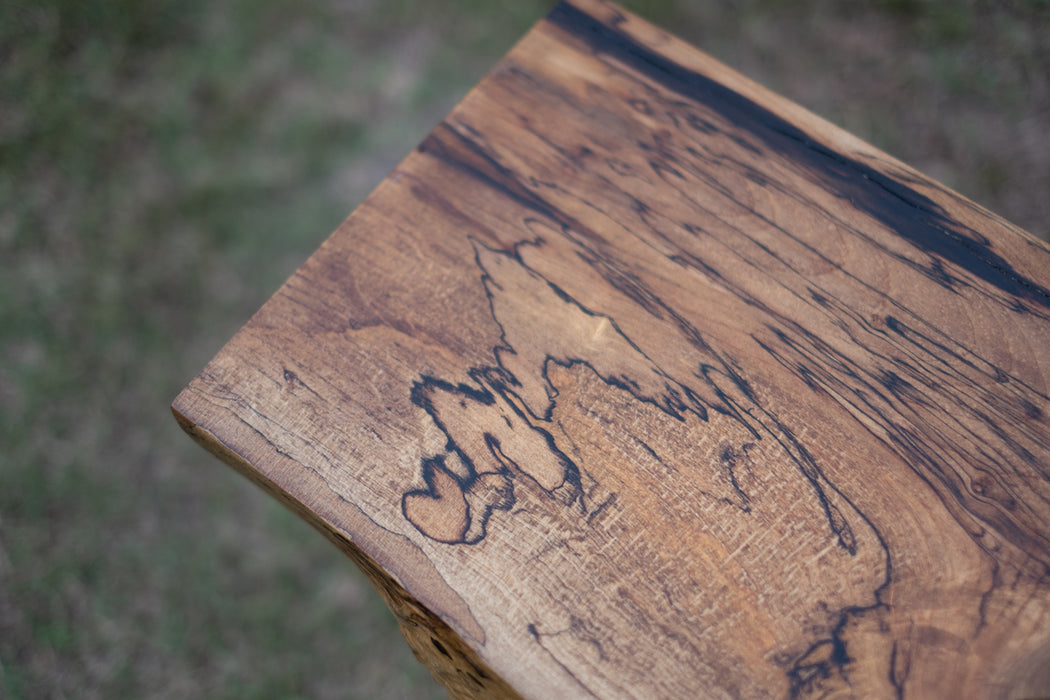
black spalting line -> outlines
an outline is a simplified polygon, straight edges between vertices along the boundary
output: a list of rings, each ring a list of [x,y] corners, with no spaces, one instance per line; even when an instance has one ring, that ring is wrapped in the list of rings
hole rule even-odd
[[[433,129],[417,148],[420,153],[425,153],[491,186],[522,206],[545,218],[571,229],[590,239],[600,238],[597,234],[555,207],[521,184],[514,173],[494,158],[472,138],[459,132],[445,121]],[[469,125],[459,125],[465,129],[469,129]]]
[[[990,241],[951,218],[929,198],[861,162],[834,151],[815,141],[799,128],[740,94],[708,77],[680,65],[563,1],[549,13],[547,20],[565,31],[582,39],[596,52],[604,53],[642,73],[654,81],[715,111],[738,128],[749,132],[773,151],[805,168],[821,185],[882,223],[925,253],[958,267],[1006,293],[1050,309],[1050,290],[1015,270],[1009,262],[992,250]],[[939,284],[950,286],[950,282],[935,267],[926,273]]]
[[[845,680],[849,661],[844,634],[850,621],[887,606],[883,597],[890,584],[892,567],[888,548],[874,524],[826,479],[812,457],[787,427],[771,412],[763,409],[748,383],[731,361],[709,345],[696,328],[659,298],[642,282],[611,258],[592,247],[603,239],[598,233],[585,227],[521,183],[516,174],[500,163],[474,139],[444,123],[436,129],[421,146],[420,150],[503,194],[533,212],[560,225],[561,233],[582,247],[577,254],[611,284],[655,316],[672,319],[692,345],[717,361],[718,366],[702,362],[696,376],[715,392],[717,403],[699,400],[698,404],[733,417],[758,439],[762,439],[748,418],[757,419],[762,427],[787,453],[810,483],[841,546],[853,555],[857,545],[851,526],[825,490],[830,489],[870,527],[885,555],[886,576],[874,590],[874,603],[864,606],[850,606],[838,611],[837,621],[829,636],[817,641],[786,670],[794,694],[800,694],[813,678],[840,674]],[[724,376],[730,385],[772,425],[767,424],[723,390],[715,376]],[[498,252],[524,265],[517,250],[520,243]],[[829,645],[831,652],[827,658],[810,661],[814,650]],[[562,290],[547,283],[563,302],[579,304]],[[486,283],[492,315],[501,330],[501,346],[506,342],[502,326],[492,307],[491,291]],[[548,356],[543,367],[544,380],[548,363],[568,364]],[[642,399],[629,385],[619,386]],[[568,360],[570,366],[579,360]],[[508,377],[511,386],[517,383]]]
[[[688,389],[685,394],[695,406],[697,415],[706,420],[706,407],[733,418],[757,439],[762,437],[746,417],[752,414],[731,397],[714,378],[718,375],[726,377],[733,388],[740,392],[748,403],[757,406],[758,402],[747,382],[728,359],[713,349],[691,323],[650,291],[643,282],[612,258],[588,244],[602,238],[521,184],[515,173],[501,164],[476,141],[443,123],[432,132],[420,147],[421,151],[493,188],[534,212],[559,224],[562,232],[581,247],[577,255],[616,288],[658,318],[670,317],[690,343],[704,354],[717,359],[718,366],[702,362],[696,375],[715,393],[718,403],[708,403]],[[832,530],[838,536],[840,545],[851,553],[855,553],[856,541],[852,528],[831,501],[824,489],[826,479],[807,452],[779,420],[762,410],[775,427],[763,426],[790,455],[814,489]],[[491,290],[485,284],[492,316],[501,329],[501,345],[505,344],[505,334],[492,306]],[[626,383],[616,384],[640,400],[647,400]],[[524,266],[516,247],[511,251],[502,251]],[[551,287],[565,301],[571,301],[559,288]],[[577,361],[570,359],[561,366],[569,367]],[[549,420],[549,413],[535,418]],[[667,408],[655,401],[656,406],[667,412]],[[683,418],[677,412],[671,411],[672,417]],[[543,373],[546,381],[546,362]],[[476,263],[483,268],[476,255]],[[577,304],[586,313],[593,314]],[[600,377],[608,383],[610,378]],[[461,127],[470,130],[469,124]]]
[[[423,459],[421,467],[425,488],[406,492],[402,498],[402,514],[410,523],[406,505],[410,497],[421,496],[433,498],[437,495],[435,480],[438,470],[455,480],[468,504],[465,528],[454,540],[442,540],[420,529],[426,536],[446,544],[476,544],[484,539],[487,533],[487,524],[494,510],[509,511],[516,503],[514,481],[516,473],[526,474],[517,464],[503,453],[499,437],[487,432],[483,434],[483,440],[490,454],[501,466],[498,472],[480,472],[474,461],[458,443],[451,429],[441,420],[440,413],[430,397],[435,390],[457,396],[460,401],[492,406],[496,405],[496,391],[524,424],[544,440],[548,449],[561,463],[565,474],[563,485],[568,485],[571,493],[582,499],[582,487],[579,470],[575,463],[557,447],[553,435],[541,427],[532,425],[517,403],[507,399],[508,385],[517,381],[501,368],[474,368],[467,371],[476,386],[463,383],[455,384],[433,377],[424,375],[413,385],[410,396],[412,402],[427,412],[435,425],[446,438],[445,453]],[[500,499],[495,502],[480,501],[480,511],[476,513],[469,495],[485,474],[503,479],[503,488],[497,489]],[[446,467],[445,456],[454,453],[468,473],[463,477]],[[477,533],[468,538],[473,525]]]
[[[813,488],[831,529],[844,549],[855,555],[857,543],[851,526],[824,489],[830,488],[870,527],[885,555],[886,576],[874,590],[874,603],[864,606],[850,606],[838,611],[837,621],[829,636],[816,641],[786,672],[791,682],[792,693],[797,696],[816,678],[829,678],[836,673],[847,679],[846,668],[851,660],[846,650],[844,634],[849,621],[888,606],[883,597],[890,584],[892,567],[888,548],[873,523],[826,479],[812,457],[791,431],[770,411],[763,409],[747,381],[732,361],[712,348],[693,325],[649,290],[647,286],[612,259],[572,236],[577,222],[566,221],[567,217],[518,182],[516,175],[499,164],[473,140],[447,128],[440,136],[436,131],[426,150],[450,166],[459,168],[536,212],[560,223],[561,233],[570,237],[582,248],[577,253],[589,265],[599,271],[609,283],[658,317],[673,320],[694,347],[717,360],[717,365],[702,363],[694,375],[714,391],[717,402],[712,404],[689,392],[695,409],[703,407],[734,418],[757,439],[762,439],[748,417],[756,420],[790,457]],[[763,417],[764,421],[734,399],[715,379],[723,376],[741,398]],[[563,290],[547,281],[548,285],[563,302],[575,305],[589,315],[595,314],[583,307]],[[524,265],[517,247],[535,242],[526,241],[499,252]],[[505,332],[492,306],[491,289],[485,284],[493,318],[501,330],[501,346],[506,344]],[[543,379],[547,381],[547,365],[552,362],[566,366],[582,362],[578,360],[561,361],[547,356],[543,369]],[[617,387],[632,393],[637,399],[653,403],[652,399],[640,395],[629,384],[621,383]],[[831,652],[826,658],[810,661],[817,649],[829,646]],[[585,238],[590,242],[598,237],[592,233]],[[507,377],[509,386],[517,384],[513,378]],[[457,138],[448,144],[446,134]],[[549,412],[533,418],[549,418]],[[517,410],[517,402],[508,402]],[[667,408],[655,402],[666,413]],[[507,373],[502,367],[495,371]]]
[[[812,456],[775,414],[760,405],[747,382],[728,358],[721,358],[722,368],[703,364],[696,376],[705,380],[724,404],[722,412],[734,417],[760,439],[743,415],[751,415],[720,388],[711,375],[723,375],[772,425],[758,421],[795,463],[812,486],[825,514],[831,531],[837,535],[840,545],[852,555],[857,553],[857,543],[851,526],[824,489],[831,489],[871,529],[885,557],[886,574],[873,592],[874,602],[868,605],[847,606],[838,611],[836,621],[829,635],[815,641],[785,672],[789,678],[792,696],[798,697],[818,678],[828,679],[837,674],[848,682],[848,665],[852,660],[847,651],[845,632],[851,621],[889,606],[883,598],[892,581],[892,564],[888,548],[881,534],[868,517],[824,477]],[[572,502],[578,502],[589,523],[608,505],[615,503],[615,493],[587,515],[583,500],[579,467],[555,445],[552,435],[529,421],[519,403],[508,398],[521,383],[501,364],[499,353],[495,353],[498,367],[474,367],[467,372],[479,389],[463,383],[456,385],[431,377],[424,377],[413,386],[412,400],[428,413],[447,438],[446,453],[457,453],[470,474],[465,479],[445,469],[467,493],[479,477],[473,462],[458,445],[427,396],[426,387],[434,387],[486,405],[494,405],[498,393],[528,427],[545,435],[549,449],[559,456],[566,469],[566,483],[570,483]],[[678,410],[695,412],[705,404],[689,391],[688,396],[698,404],[692,407],[672,401],[658,401],[641,393],[626,380],[602,376],[595,367],[581,358],[561,359],[547,355],[541,371],[543,380],[549,384],[547,373],[550,362],[567,368],[579,364],[588,368],[605,383],[630,392],[637,400],[652,404],[669,415],[681,419]],[[495,509],[509,510],[515,502],[512,482],[514,475],[507,468],[508,492],[501,505],[487,507],[475,517],[468,511],[468,524],[458,543],[472,545],[484,539],[488,519]],[[518,248],[523,245],[537,245],[535,241],[525,241],[497,253],[509,257],[545,282],[564,303],[572,304],[588,315],[596,315],[564,291],[526,266]],[[479,241],[473,240],[476,263],[483,272],[482,278],[492,317],[500,329],[499,347],[514,351],[507,341],[505,329],[495,310],[492,286],[494,282],[479,258]],[[737,482],[734,470],[737,455],[723,454],[722,459],[732,485],[742,502],[732,504],[748,514],[750,498]],[[412,493],[434,496],[433,473],[427,474],[427,468],[443,467],[443,456],[424,461],[424,478],[428,488]],[[498,455],[498,441],[486,434],[486,444],[501,463],[507,465],[507,460]],[[480,534],[468,540],[465,536],[471,527],[471,517],[480,518]],[[544,420],[550,420],[552,406],[540,413]],[[671,308],[662,306],[671,316],[685,323]],[[651,361],[630,339],[624,336],[645,359]],[[533,628],[529,631],[540,642],[539,633]],[[817,652],[829,647],[831,652],[823,656]],[[699,342],[708,347],[694,329]],[[618,333],[624,334],[610,317]]]
[[[865,424],[865,429],[900,455],[916,475],[927,483],[973,540],[994,560],[1003,558],[1002,541],[988,541],[987,536],[993,533],[1014,545],[1024,559],[1050,569],[1050,548],[1043,523],[1032,516],[1031,499],[1023,502],[1024,510],[1018,509],[1020,496],[1008,485],[1020,478],[1032,478],[1026,472],[1018,472],[1006,454],[996,452],[995,457],[985,456],[980,467],[959,471],[957,466],[968,462],[967,451],[972,449],[940,440],[921,427],[926,423],[913,423],[905,419],[903,412],[916,398],[899,377],[893,379],[880,372],[846,370],[849,359],[797,324],[790,324],[796,336],[772,325],[767,328],[778,341],[777,348],[753,335],[756,342],[779,363],[815,390],[832,390],[881,426],[882,431],[873,431]],[[1042,475],[1039,465],[1025,459],[1031,452],[999,426],[993,418],[965,401],[951,398],[946,387],[938,383],[930,383],[919,394],[927,399],[941,397],[942,408],[936,401],[927,405],[935,419],[950,423],[957,415],[968,418],[995,434],[1003,446]],[[912,330],[896,319],[886,317],[887,332],[901,336]],[[974,487],[974,478],[982,472],[997,489],[981,491]],[[921,376],[923,370],[898,358],[897,365],[913,376]],[[977,433],[963,434],[970,445],[986,443]],[[866,348],[886,363],[893,359]],[[945,356],[964,361],[943,347]],[[960,509],[979,523],[963,518]],[[863,345],[861,339],[851,335],[855,343]]]
[[[473,140],[446,127],[446,132],[426,144],[431,147],[442,147],[437,155],[448,164],[461,168],[488,185],[495,187],[531,210],[561,224],[564,229],[576,229],[575,225],[541,197],[521,183],[513,173],[497,161]],[[885,580],[875,591],[875,604],[868,606],[849,607],[838,611],[838,620],[829,636],[817,641],[810,649],[795,660],[793,667],[786,670],[791,681],[793,695],[802,694],[811,682],[838,673],[848,682],[848,668],[851,661],[846,644],[846,629],[855,620],[889,605],[883,598],[890,581],[891,564],[888,551],[877,530],[871,527],[886,553],[887,574]],[[661,318],[672,317],[682,326],[683,331],[691,327],[660,302],[643,283],[639,283],[628,270],[614,264],[616,259],[610,260],[603,254],[590,248],[577,239],[588,257],[581,256],[590,266],[604,269],[604,276],[613,285]],[[773,434],[782,433],[781,446],[799,462],[804,474],[813,481],[819,495],[823,495],[821,488],[823,479],[812,460],[795,438],[775,417],[765,416],[776,428]],[[898,207],[898,212],[907,210],[905,204],[915,209],[916,205],[906,201],[894,202],[892,198],[901,196],[881,185],[861,182],[849,186],[868,187],[874,193]],[[711,369],[720,374],[730,371],[732,384],[751,401],[755,400],[742,377],[726,368],[719,370],[706,365],[702,377],[710,386],[718,386],[707,374]],[[895,396],[905,387],[898,378],[887,375],[870,385],[875,392],[883,391]],[[934,260],[935,266],[923,271],[940,283],[948,286],[962,281],[945,273],[942,261]],[[815,159],[825,156],[832,159],[841,166],[846,161],[824,148],[826,153],[808,154]],[[693,343],[719,357],[696,332]],[[834,530],[838,531],[835,526],[845,522],[840,513],[828,513]],[[572,301],[564,291],[551,285],[552,289],[567,303]],[[841,178],[851,177],[863,180],[863,174],[854,171],[851,176],[846,167]],[[728,406],[734,406],[732,399],[718,391],[718,398]],[[890,331],[896,330],[892,317],[885,320]],[[986,281],[1004,291],[1016,292],[992,281]],[[943,216],[943,212],[930,202],[933,214]],[[943,238],[946,233],[927,227],[927,231],[935,233]],[[802,150],[806,147],[813,149],[819,146],[804,144],[794,146]],[[809,365],[800,365],[800,369],[806,372],[810,371]],[[910,191],[896,183],[896,187],[905,192]],[[911,443],[915,436],[908,436],[907,445]],[[928,215],[924,226],[928,224],[931,216],[928,210]],[[586,237],[594,241],[597,237],[592,234]],[[988,247],[987,241],[976,245]],[[775,137],[776,133],[766,134],[771,139]],[[455,141],[450,142],[449,136],[457,137]],[[789,148],[781,144],[783,153]],[[1040,303],[1046,305],[1045,301],[1035,298]],[[976,260],[983,265],[987,260]],[[973,269],[961,266],[975,274]],[[867,521],[866,517],[860,512],[860,517]],[[622,287],[627,287],[631,293],[626,292]],[[501,251],[505,254],[515,255],[506,251]],[[894,182],[881,175],[888,182]],[[857,163],[862,169],[867,167]],[[916,225],[913,220],[908,225]],[[810,381],[820,381],[814,377]],[[748,416],[752,411],[744,411]],[[924,249],[931,253],[931,248]],[[825,508],[830,504],[824,502]]]
[[[720,455],[720,460],[726,472],[727,476],[734,491],[739,499],[739,503],[731,503],[746,513],[750,513],[750,497],[740,486],[735,471],[737,465],[738,457],[743,456],[736,453],[731,446],[727,445],[722,451]]]

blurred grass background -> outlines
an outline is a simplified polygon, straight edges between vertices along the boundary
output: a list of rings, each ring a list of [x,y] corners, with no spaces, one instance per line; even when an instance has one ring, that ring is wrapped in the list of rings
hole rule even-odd
[[[168,413],[169,401],[232,333],[548,7],[548,1],[416,0],[43,0],[0,3],[0,697],[443,698],[443,694],[401,641],[392,618],[350,563],[313,531],[183,437]],[[807,0],[745,0],[733,3],[654,1],[625,4],[758,80],[872,142],[1043,238],[1050,236],[1050,5],[1037,0],[989,1],[884,0],[868,4]]]

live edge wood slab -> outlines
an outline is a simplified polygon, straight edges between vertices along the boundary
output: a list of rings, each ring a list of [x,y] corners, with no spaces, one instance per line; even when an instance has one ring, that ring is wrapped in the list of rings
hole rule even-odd
[[[396,614],[414,651],[456,697],[1028,697],[1050,694],[1050,248],[904,165],[609,3],[571,0],[545,17],[353,214],[179,395],[172,408],[191,436],[313,523],[365,570]]]

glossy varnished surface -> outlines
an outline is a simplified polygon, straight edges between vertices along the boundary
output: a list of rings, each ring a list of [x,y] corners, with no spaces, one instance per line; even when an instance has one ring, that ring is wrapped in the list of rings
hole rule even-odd
[[[520,693],[529,697],[719,697],[808,695],[1021,697],[1050,692],[1050,434],[1046,415],[1050,358],[1050,252],[1047,247],[942,187],[611,5],[581,0],[555,8],[305,264],[175,401],[176,414],[194,437],[286,502],[347,550],[385,593],[418,654],[457,695]]]

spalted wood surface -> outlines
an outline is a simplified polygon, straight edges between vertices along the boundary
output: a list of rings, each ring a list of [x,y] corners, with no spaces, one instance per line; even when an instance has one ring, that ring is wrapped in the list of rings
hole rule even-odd
[[[1026,697],[1050,694],[1050,250],[1036,239],[611,4],[574,0],[553,9],[385,181],[191,383],[173,405],[181,424],[203,444],[280,498],[340,545],[366,570],[398,615],[414,650],[456,696],[563,697]]]

